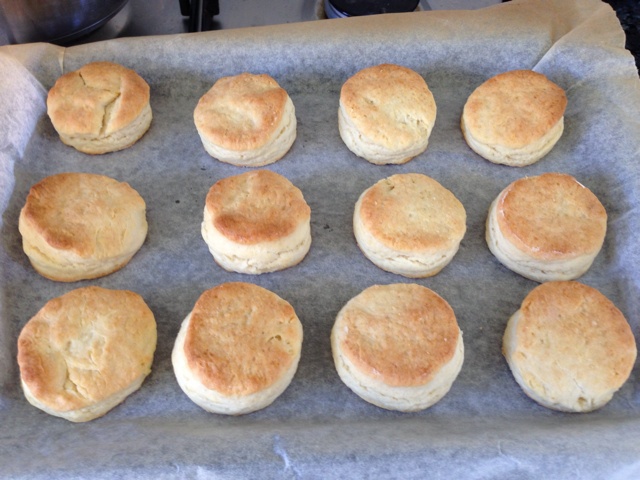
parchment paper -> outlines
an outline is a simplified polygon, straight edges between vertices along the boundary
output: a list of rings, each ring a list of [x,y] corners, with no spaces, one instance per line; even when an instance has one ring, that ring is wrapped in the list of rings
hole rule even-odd
[[[511,180],[550,171],[571,173],[599,197],[610,215],[604,248],[582,281],[602,291],[624,312],[637,338],[640,331],[638,265],[640,116],[640,82],[630,53],[624,50],[624,34],[611,7],[596,0],[522,0],[477,11],[424,12],[170,36],[115,40],[65,49],[43,44],[0,48],[0,180],[2,208],[0,363],[0,474],[7,478],[270,478],[640,478],[640,384],[637,364],[630,379],[605,408],[590,414],[565,414],[545,409],[526,397],[514,380],[501,354],[501,339],[507,320],[536,283],[508,271],[491,255],[484,241],[484,223],[490,203]],[[353,206],[360,193],[380,179],[399,172],[422,172],[436,179],[460,198],[468,213],[468,231],[453,262],[435,277],[415,281],[436,291],[452,305],[465,338],[465,364],[451,391],[437,404],[424,412],[407,414],[382,410],[361,400],[340,381],[332,363],[329,336],[338,309],[369,285],[413,281],[379,270],[360,253],[352,234]],[[258,277],[228,273],[215,265],[199,232],[206,193],[216,180],[247,171],[213,160],[203,149],[191,118],[197,101],[219,77],[246,71],[271,74],[289,93],[297,110],[298,137],[289,154],[268,168],[286,176],[302,190],[312,210],[312,248],[300,266]],[[50,299],[87,284],[140,292],[155,314],[158,325],[158,345],[151,374],[140,389],[103,418],[79,425],[48,415],[29,405],[20,391],[15,345],[21,327]],[[230,417],[206,413],[189,400],[176,384],[169,355],[180,324],[202,291],[225,281],[250,281],[273,291],[292,303],[303,325],[305,338],[299,369],[289,388],[268,408],[246,416]],[[34,272],[22,250],[16,221],[30,186],[46,176],[63,171],[98,172],[130,183],[147,200],[149,235],[143,247],[123,270],[98,280],[68,284],[52,282]],[[428,151],[403,166],[376,166],[356,157],[342,144],[337,127],[338,96],[342,83],[359,69],[383,62],[401,63],[425,76],[439,107]],[[490,76],[519,67],[541,71],[567,91],[568,99],[564,135],[548,156],[536,164],[520,169],[491,164],[469,150],[458,125],[464,102],[471,91]],[[111,60],[135,69],[150,83],[154,119],[150,131],[130,149],[102,156],[87,156],[61,144],[45,112],[46,93],[60,74],[97,60]]]

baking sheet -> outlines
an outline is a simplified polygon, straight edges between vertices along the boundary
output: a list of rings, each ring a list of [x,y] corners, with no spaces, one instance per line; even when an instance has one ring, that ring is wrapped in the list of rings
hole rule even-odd
[[[0,475],[6,478],[164,478],[168,477],[263,478],[455,477],[474,478],[640,478],[640,396],[637,364],[628,382],[601,411],[580,415],[552,412],[531,401],[514,381],[499,349],[506,321],[536,284],[509,271],[495,260],[484,243],[484,223],[491,200],[514,179],[549,171],[571,173],[599,197],[610,215],[604,249],[581,281],[599,289],[624,312],[637,338],[640,333],[637,232],[639,228],[640,81],[631,55],[624,48],[624,34],[611,7],[596,0],[518,0],[478,11],[424,12],[159,37],[122,39],[64,49],[43,44],[0,48],[0,189],[2,214],[0,360]],[[247,171],[214,160],[205,153],[191,119],[197,100],[219,77],[244,72],[269,73],[289,92],[296,108],[299,135],[288,155],[268,168],[286,176],[301,189],[312,210],[312,248],[302,264],[284,271],[255,276],[228,273],[215,265],[199,232],[206,193],[216,180]],[[47,300],[88,284],[135,290],[145,298],[158,322],[158,345],[151,374],[140,390],[101,419],[76,425],[48,415],[29,405],[21,394],[15,357],[18,332]],[[435,290],[453,306],[465,338],[465,365],[449,393],[430,410],[408,414],[382,410],[359,399],[338,378],[331,356],[329,334],[339,308],[369,285],[414,281]],[[249,281],[274,291],[293,305],[303,325],[305,337],[299,369],[289,388],[267,409],[237,418],[202,411],[183,394],[173,376],[169,355],[180,324],[203,290],[226,281]],[[35,274],[22,250],[16,221],[30,186],[46,176],[63,171],[96,172],[129,182],[147,200],[149,233],[145,244],[125,269],[100,279],[72,284],[51,282]],[[457,195],[467,209],[467,233],[453,262],[435,277],[415,281],[380,270],[362,256],[352,235],[352,209],[360,193],[383,177],[404,172],[421,172],[434,178]],[[359,69],[384,62],[403,64],[425,76],[439,108],[428,151],[403,166],[376,166],[354,156],[341,141],[337,127],[338,96],[342,83]],[[494,74],[525,67],[544,73],[568,92],[564,135],[548,156],[532,166],[519,169],[490,164],[470,151],[463,139],[458,124],[464,101],[475,87]],[[135,69],[150,83],[154,119],[150,131],[130,149],[101,156],[87,156],[61,144],[46,114],[43,100],[57,76],[97,59],[114,61]]]

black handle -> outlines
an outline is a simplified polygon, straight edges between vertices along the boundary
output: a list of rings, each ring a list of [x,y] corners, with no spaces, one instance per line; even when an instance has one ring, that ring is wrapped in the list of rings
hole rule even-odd
[[[180,6],[181,15],[184,16],[190,16],[190,1],[188,0],[179,0]]]
[[[180,9],[182,16],[189,16],[189,32],[193,32],[206,31],[211,29],[213,25],[213,16],[220,14],[219,1],[217,0],[180,0]]]

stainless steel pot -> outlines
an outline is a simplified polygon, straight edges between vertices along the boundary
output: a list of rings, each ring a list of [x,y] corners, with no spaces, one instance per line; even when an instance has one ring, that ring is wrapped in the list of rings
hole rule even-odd
[[[0,27],[6,30],[7,36],[11,43],[24,43],[42,41],[60,44],[64,44],[91,32],[104,24],[123,8],[129,0],[0,0]]]

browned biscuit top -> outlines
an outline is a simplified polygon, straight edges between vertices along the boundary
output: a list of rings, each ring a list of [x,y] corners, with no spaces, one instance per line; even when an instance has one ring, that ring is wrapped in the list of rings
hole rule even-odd
[[[621,386],[627,379],[633,367],[637,352],[634,336],[628,323],[618,308],[596,289],[575,281],[546,282],[532,290],[523,301],[520,311],[521,315],[515,331],[517,346],[512,358],[521,365],[526,364],[526,370],[540,372],[539,378],[544,378],[548,384],[561,387],[568,381],[574,381],[584,388],[604,391]]]
[[[228,239],[235,242],[248,245],[279,240],[293,233],[302,222],[308,222],[310,217],[310,209],[303,197],[302,192],[283,176],[268,170],[255,170],[220,180],[211,187],[206,198],[206,209],[210,215],[214,228]]]
[[[238,151],[257,149],[269,142],[282,121],[288,95],[271,76],[264,74],[257,75],[244,73],[236,76],[220,78],[206,94],[201,97],[194,112],[194,121],[199,132],[211,143],[229,150]]]
[[[228,396],[248,395],[261,391],[279,380],[299,355],[303,336],[302,327],[291,305],[275,294],[257,285],[236,282],[222,284],[204,292],[194,306],[184,343],[184,351],[190,370],[205,387]]]
[[[18,362],[22,380],[35,398],[50,408],[63,412],[90,406],[107,398],[127,388],[140,377],[149,373],[156,345],[156,324],[153,314],[139,294],[124,290],[110,290],[95,286],[75,289],[60,297],[51,300],[23,327],[18,340]]]
[[[563,117],[567,103],[567,98],[564,90],[541,74],[528,70],[515,70],[496,75],[479,86],[469,97],[464,107],[463,118],[466,127],[477,142],[489,145],[499,145],[512,148],[522,148],[541,138],[555,126]]]
[[[108,62],[93,62],[85,65],[78,70],[64,74],[56,82],[49,92],[47,100],[47,108],[49,116],[55,128],[59,133],[71,136],[78,135],[106,136],[127,126],[139,116],[150,99],[149,85],[134,71],[120,65]]]
[[[391,64],[382,64],[360,70],[346,81],[341,88],[340,101],[342,107],[361,135],[386,147],[402,149],[410,146],[420,138],[428,135],[435,121],[436,113],[435,101],[424,79],[416,72],[408,68]]]
[[[453,310],[445,300],[429,289],[416,284],[393,284],[389,285],[375,285],[366,289],[347,303],[338,316],[339,340],[343,353],[363,374],[395,387],[406,387],[423,385],[429,382],[443,366],[453,359],[460,333]]]
[[[120,255],[130,242],[132,236],[146,235],[146,220],[141,226],[141,218],[144,214],[147,205],[137,191],[127,184],[102,175],[83,173],[62,173],[47,177],[36,184],[32,186],[20,215],[20,231],[24,235],[41,237],[51,248],[74,253],[83,258],[107,258]]]
[[[435,180],[425,175],[414,173],[409,174],[396,174],[378,182],[363,194],[360,206],[359,213],[363,227],[379,241],[388,247],[396,250],[416,252],[421,251],[440,251],[458,244],[466,232],[466,213],[462,204],[454,195]]]
[[[522,178],[514,182],[499,195],[497,206],[497,219],[501,234],[518,248],[539,259],[572,258],[598,251],[602,246],[606,232],[607,214],[603,206],[595,195],[570,175],[558,173],[546,173],[539,176]]]

